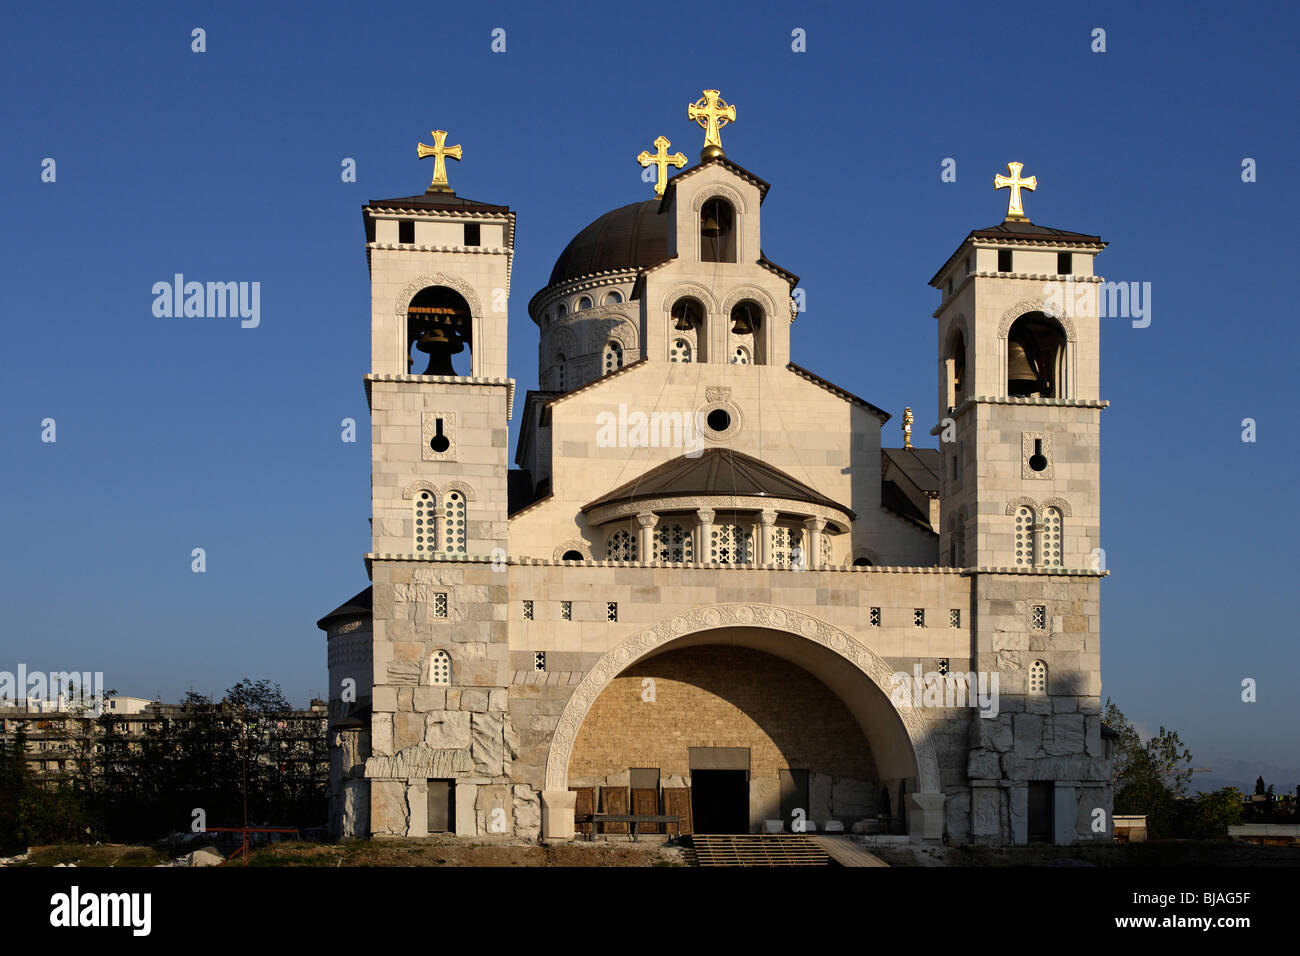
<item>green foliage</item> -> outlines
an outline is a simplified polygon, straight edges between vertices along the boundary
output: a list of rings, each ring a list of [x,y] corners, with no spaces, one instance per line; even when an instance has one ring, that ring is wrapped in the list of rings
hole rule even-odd
[[[1225,787],[1211,793],[1203,793],[1183,802],[1180,835],[1201,839],[1223,839],[1228,837],[1228,826],[1241,824],[1242,820],[1242,806],[1244,795],[1235,787]]]
[[[1181,812],[1179,804],[1192,775],[1190,751],[1185,748],[1177,734],[1163,727],[1145,742],[1114,703],[1108,699],[1104,711],[1104,721],[1119,734],[1114,751],[1114,813],[1119,814],[1146,814],[1149,834],[1155,838],[1179,835]]]
[[[72,720],[70,741],[77,769],[67,781],[42,788],[17,754],[26,750],[26,733],[20,729],[8,751],[0,743],[0,851],[20,851],[28,845],[59,842],[83,843],[95,839],[132,842],[192,829],[195,810],[203,810],[206,826],[240,826],[247,816],[250,825],[267,824],[306,827],[324,823],[328,800],[328,755],[324,724],[320,719],[298,719],[278,686],[265,681],[241,680],[220,703],[191,692],[183,699],[180,711],[146,723],[143,733],[126,733],[127,717],[104,709],[98,717]]]

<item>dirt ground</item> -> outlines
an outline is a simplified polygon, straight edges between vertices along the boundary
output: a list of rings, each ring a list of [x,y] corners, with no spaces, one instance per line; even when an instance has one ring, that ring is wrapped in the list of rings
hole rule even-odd
[[[250,865],[283,866],[412,866],[527,867],[623,867],[684,865],[681,849],[647,843],[576,842],[572,843],[540,844],[511,840],[462,842],[451,836],[417,841],[356,841],[334,845],[283,843],[257,851]]]

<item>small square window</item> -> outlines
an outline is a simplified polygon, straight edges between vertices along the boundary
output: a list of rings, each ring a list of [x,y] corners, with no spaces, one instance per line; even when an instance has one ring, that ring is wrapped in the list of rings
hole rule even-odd
[[[944,676],[948,676],[950,669],[950,659],[946,658],[942,658],[937,661],[937,670],[939,675]]]
[[[542,651],[536,651],[534,657],[534,670],[537,672],[542,672],[546,671],[546,652]]]
[[[464,246],[479,246],[481,243],[480,238],[481,232],[479,223],[466,223],[464,226]]]
[[[448,615],[448,596],[446,592],[435,592],[434,597],[434,616],[438,618],[446,618]]]
[[[618,606],[616,602],[607,602],[607,620],[610,622],[616,622],[618,619]]]
[[[410,220],[401,220],[398,225],[399,229],[399,243],[406,244],[413,244],[415,240],[414,237],[414,222]]]
[[[561,620],[566,621],[572,621],[572,601],[561,601]]]
[[[534,620],[534,602],[531,600],[525,600],[523,603],[523,620]]]
[[[998,272],[1011,272],[1013,263],[1012,254],[1012,250],[1008,249],[998,249]]]
[[[961,625],[961,613],[960,609],[950,609],[949,621],[951,628],[959,628]]]
[[[869,625],[873,627],[881,627],[881,607],[871,607],[869,613]]]
[[[1068,275],[1072,274],[1072,261],[1073,257],[1072,253],[1066,252],[1061,252],[1057,254],[1057,274],[1062,275]]]
[[[1046,608],[1042,605],[1036,605],[1032,607],[1031,616],[1031,624],[1034,629],[1046,629]]]
[[[923,628],[926,626],[925,621],[925,609],[918,608],[914,610],[914,627]]]
[[[968,256],[965,261],[965,273],[968,275],[972,274],[973,270],[973,258]]]

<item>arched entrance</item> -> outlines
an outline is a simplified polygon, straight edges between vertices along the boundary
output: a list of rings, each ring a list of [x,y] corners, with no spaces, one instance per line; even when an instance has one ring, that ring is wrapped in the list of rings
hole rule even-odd
[[[748,648],[792,663],[817,679],[848,709],[868,742],[879,779],[900,781],[914,800],[923,796],[930,810],[908,813],[910,831],[936,837],[942,833],[942,801],[937,760],[922,715],[916,707],[896,708],[890,699],[893,670],[873,651],[842,630],[801,612],[767,605],[728,604],[701,607],[663,621],[632,636],[608,652],[588,673],[566,705],[554,734],[546,763],[543,823],[544,836],[563,837],[572,835],[573,795],[568,791],[570,763],[579,731],[600,694],[631,665],[671,650],[714,645]]]

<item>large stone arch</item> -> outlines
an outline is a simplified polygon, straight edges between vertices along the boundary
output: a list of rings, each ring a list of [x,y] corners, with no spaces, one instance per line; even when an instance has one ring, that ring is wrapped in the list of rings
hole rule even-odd
[[[722,604],[699,607],[666,619],[631,636],[612,648],[590,669],[567,703],[552,738],[545,769],[545,791],[558,794],[567,790],[569,764],[580,727],[598,696],[626,667],[669,647],[722,642],[749,647],[785,658],[809,671],[842,699],[858,721],[872,748],[882,777],[915,778],[920,793],[941,793],[938,761],[921,708],[910,706],[896,707],[891,700],[894,671],[881,657],[843,630],[802,612],[770,605]],[[851,700],[844,690],[864,677],[879,693]],[[877,753],[877,746],[888,742],[894,744],[906,739],[908,753],[902,753],[897,746],[884,747]],[[830,661],[848,662],[852,668],[832,668]]]

